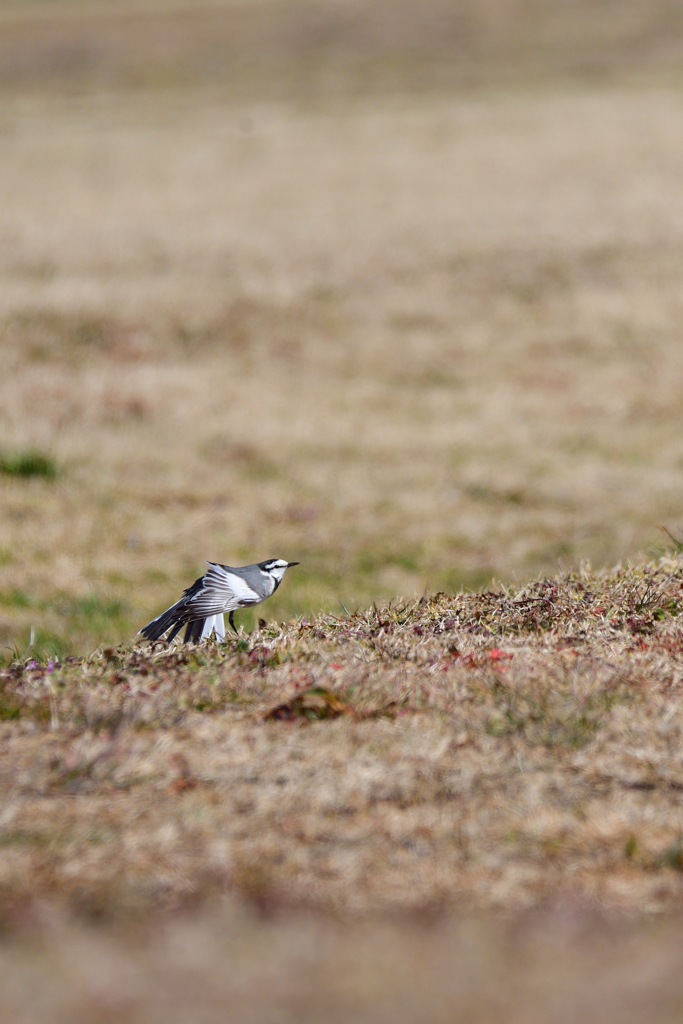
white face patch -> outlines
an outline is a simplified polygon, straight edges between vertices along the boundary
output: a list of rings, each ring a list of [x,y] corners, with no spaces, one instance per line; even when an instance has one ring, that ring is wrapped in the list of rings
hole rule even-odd
[[[282,580],[285,571],[289,564],[285,560],[280,559],[272,561],[266,565],[266,570],[271,576],[279,581]]]

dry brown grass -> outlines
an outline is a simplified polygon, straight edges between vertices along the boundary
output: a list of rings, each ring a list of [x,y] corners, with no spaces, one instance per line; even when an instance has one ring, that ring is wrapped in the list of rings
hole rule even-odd
[[[276,1020],[285,1024],[406,1024],[410,1022],[489,1024],[493,1021],[509,1024],[602,1024],[609,1022],[678,1024],[683,1006],[680,923],[669,921],[644,926],[627,921],[605,923],[565,905],[546,915],[515,923],[474,919],[364,922],[349,929],[332,920],[303,915],[264,917],[224,899],[209,913],[161,922],[140,931],[103,931],[70,924],[53,915],[29,926],[21,941],[0,945],[4,981],[0,993],[0,1009],[13,1024],[99,1024],[105,1020],[135,1024],[185,1024],[190,1020],[211,1024],[257,1024]]]
[[[662,523],[676,535],[683,501],[681,289],[683,266],[683,108],[680,91],[681,11],[676,3],[359,3],[139,4],[0,5],[0,643],[6,651],[0,677],[0,919],[7,931],[0,1014],[14,1021],[194,1020],[260,1020],[680,1020],[679,926],[665,918],[683,900],[681,566],[674,557],[643,563]],[[274,554],[302,561],[263,610],[274,622],[223,647],[152,652],[130,646],[135,630],[197,576],[205,557],[238,564]]]
[[[683,635],[680,625],[683,573],[679,560],[545,579],[518,590],[437,596],[354,615],[303,620],[216,646],[109,648],[91,659],[18,663],[0,672],[0,917],[5,933],[0,1010],[13,1021],[198,1019],[280,1020],[466,1020],[557,1021],[677,1020],[681,1014],[680,925],[673,919],[683,903],[682,725]],[[652,913],[666,914],[655,927],[641,922]]]
[[[680,805],[682,642],[678,621],[683,581],[678,562],[605,574],[581,573],[542,581],[521,590],[432,598],[346,617],[302,621],[215,647],[108,650],[88,661],[16,664],[2,674],[2,890],[5,900],[55,898],[88,915],[120,916],[179,906],[225,890],[247,892],[258,904],[318,906],[346,914],[382,909],[538,907],[561,895],[608,909],[665,910],[683,901],[683,818]]]
[[[151,88],[217,83],[235,99],[286,99],[309,103],[313,99],[392,92],[420,92],[445,89],[580,79],[594,82],[668,75],[678,79],[682,49],[683,13],[675,0],[575,0],[571,5],[541,0],[406,0],[399,4],[386,0],[164,0],[4,0],[0,5],[0,87],[25,91]]]
[[[76,97],[7,97],[3,110],[0,319],[4,371],[0,385],[0,450],[11,453],[33,447],[51,454],[62,474],[56,481],[3,476],[0,528],[0,641],[23,650],[34,625],[40,650],[85,653],[100,641],[120,642],[194,579],[206,556],[235,564],[280,553],[303,562],[268,607],[272,616],[363,606],[373,600],[555,571],[558,565],[609,564],[657,543],[660,522],[676,530],[683,498],[679,420],[683,353],[680,343],[683,113],[675,90],[585,89],[561,93],[354,100],[311,111],[285,104],[230,103],[211,90]]]

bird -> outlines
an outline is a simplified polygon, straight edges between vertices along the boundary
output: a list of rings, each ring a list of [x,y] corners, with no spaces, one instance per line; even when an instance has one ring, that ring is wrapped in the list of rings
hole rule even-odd
[[[218,640],[225,640],[224,614],[229,613],[229,623],[235,633],[234,612],[239,608],[259,604],[274,593],[281,582],[286,570],[301,563],[275,558],[241,567],[232,567],[207,560],[208,571],[183,592],[182,597],[173,605],[139,630],[139,634],[151,641],[159,640],[171,629],[166,641],[170,644],[185,625],[184,643],[199,642],[209,638],[213,632]]]

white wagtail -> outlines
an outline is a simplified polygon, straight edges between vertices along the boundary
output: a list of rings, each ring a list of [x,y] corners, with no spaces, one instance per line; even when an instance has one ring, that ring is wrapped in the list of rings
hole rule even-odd
[[[153,641],[160,639],[169,629],[173,628],[166,641],[170,643],[185,624],[184,642],[198,642],[209,638],[213,631],[217,639],[223,640],[225,636],[224,614],[229,612],[229,624],[236,633],[233,615],[238,608],[259,604],[274,593],[282,580],[286,569],[299,564],[281,559],[270,559],[259,563],[236,568],[212,562],[206,562],[210,567],[206,573],[185,590],[181,599],[138,631],[147,639]]]

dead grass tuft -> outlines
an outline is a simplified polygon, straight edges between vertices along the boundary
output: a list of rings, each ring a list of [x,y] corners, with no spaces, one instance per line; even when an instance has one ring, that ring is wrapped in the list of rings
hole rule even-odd
[[[683,638],[678,622],[683,576],[678,560],[664,560],[597,573],[584,569],[527,585],[379,605],[363,613],[298,620],[215,646],[106,648],[88,659],[15,662],[2,670],[3,787],[3,891],[90,908],[95,917],[134,905],[139,913],[208,899],[213,892],[243,892],[259,906],[317,906],[347,915],[392,907],[522,908],[543,906],[558,895],[618,910],[664,910],[683,900],[680,848],[683,824],[680,812]]]

